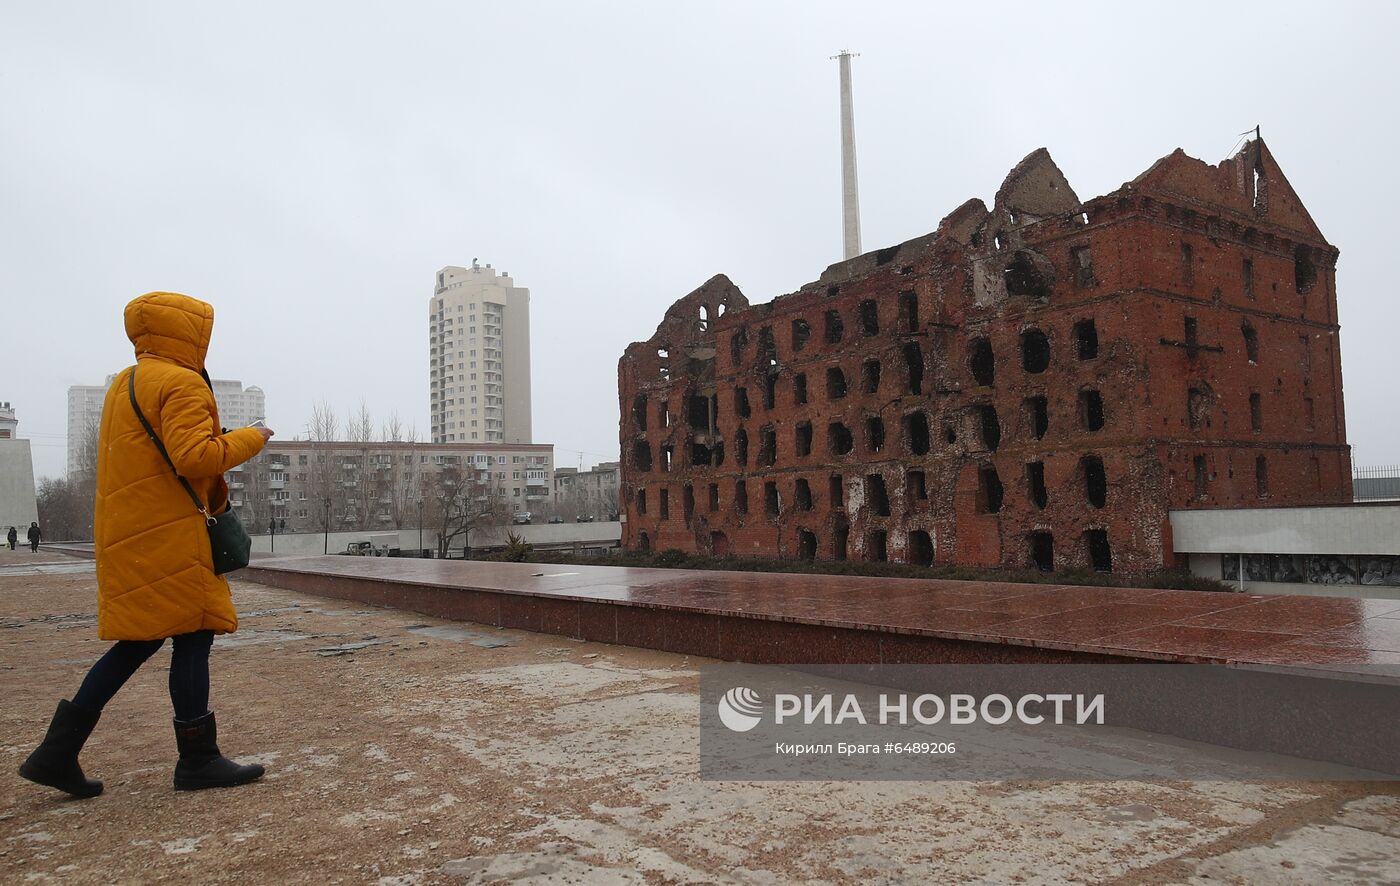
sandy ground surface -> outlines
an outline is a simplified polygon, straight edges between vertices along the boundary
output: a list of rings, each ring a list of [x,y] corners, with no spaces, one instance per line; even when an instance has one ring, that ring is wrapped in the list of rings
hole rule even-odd
[[[1380,783],[715,783],[697,777],[698,659],[430,619],[407,612],[347,608],[344,603],[234,582],[243,627],[214,647],[214,702],[226,754],[270,768],[263,782],[235,789],[177,794],[170,787],[175,752],[164,680],[168,651],[157,654],[108,708],[82,758],[87,772],[106,781],[104,796],[75,802],[19,779],[14,770],[40,737],[58,698],[70,696],[86,669],[108,646],[95,638],[95,583],[90,561],[0,550],[0,843],[1,882],[313,882],[317,883],[622,882],[1400,883],[1400,788]]]

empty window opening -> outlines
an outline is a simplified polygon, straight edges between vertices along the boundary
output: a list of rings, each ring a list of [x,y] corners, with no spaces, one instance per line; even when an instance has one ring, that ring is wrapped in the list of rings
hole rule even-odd
[[[903,349],[907,381],[907,392],[913,394],[921,394],[925,365],[919,346],[912,342],[905,345]]]
[[[848,557],[849,527],[846,523],[837,523],[833,530],[833,559],[840,561],[845,561]]]
[[[661,428],[667,428],[671,425],[669,408],[667,402],[663,401],[657,404],[658,423]]]
[[[720,496],[719,485],[716,483],[710,483],[708,489],[709,510],[714,513],[720,509]]]
[[[794,404],[799,405],[804,405],[808,403],[807,377],[805,373],[799,373],[793,377]]]
[[[710,311],[709,307],[705,305],[700,305],[699,328],[701,332],[706,331],[708,329],[710,321]]]
[[[883,448],[885,441],[885,426],[882,418],[876,416],[865,419],[865,443],[867,451],[871,453],[877,453]]]
[[[994,364],[994,354],[990,341],[985,338],[978,338],[971,343],[969,365],[976,384],[980,386],[990,386],[994,384],[995,369]]]
[[[803,511],[810,511],[814,509],[813,498],[809,482],[806,478],[800,478],[795,481],[794,502],[797,509]]]
[[[776,482],[772,481],[768,481],[764,483],[765,499],[765,511],[768,516],[775,517],[779,515],[781,504],[778,490]]]
[[[1244,294],[1250,299],[1255,299],[1254,278],[1254,265],[1252,259],[1244,258],[1242,265],[1242,273]]]
[[[811,331],[810,324],[804,319],[799,318],[792,320],[791,326],[792,348],[794,352],[803,350],[810,338]]]
[[[650,552],[651,548],[650,539],[646,531],[639,532],[638,543],[638,548],[642,553]]]
[[[795,448],[797,457],[805,457],[811,454],[813,435],[813,429],[810,422],[800,422],[795,429]]]
[[[1050,344],[1044,333],[1037,329],[1032,328],[1022,333],[1021,338],[1021,345],[1023,357],[1023,367],[1028,373],[1038,374],[1044,372],[1048,368],[1050,361]]]
[[[1193,456],[1193,471],[1194,493],[1198,499],[1206,497],[1208,480],[1206,466],[1206,458],[1202,455]]]
[[[664,488],[659,491],[659,515],[661,520],[669,520],[669,490]]]
[[[1038,440],[1043,438],[1048,430],[1048,405],[1046,396],[1032,396],[1023,401],[1027,426],[1030,430],[1031,436]]]
[[[797,533],[798,537],[798,556],[800,560],[810,561],[815,559],[817,548],[817,539],[815,534],[809,530],[803,529],[799,529]]]
[[[748,343],[748,335],[746,329],[741,328],[730,338],[731,358],[732,365],[738,366],[742,364],[744,352]]]
[[[1194,352],[1199,346],[1199,329],[1197,319],[1190,316],[1183,317],[1183,331],[1185,343],[1188,349]]]
[[[1033,532],[1029,538],[1029,549],[1031,566],[1045,572],[1054,571],[1054,556],[1053,535],[1048,532]]]
[[[927,415],[921,411],[906,415],[903,420],[904,424],[904,434],[907,450],[914,455],[926,455],[930,449],[930,431]]]
[[[911,508],[918,503],[928,501],[925,471],[907,471],[906,476],[906,505]]]
[[[912,530],[909,535],[909,544],[908,558],[909,562],[915,565],[928,567],[933,565],[934,557],[934,545],[929,532],[922,530]]]
[[[844,332],[844,325],[839,311],[832,309],[825,312],[824,327],[825,341],[830,344],[838,343],[842,340]]]
[[[828,297],[836,297],[839,293],[839,285],[832,285],[827,288],[826,293]]]
[[[710,537],[710,551],[713,556],[718,557],[728,557],[731,553],[731,547],[726,534],[721,531],[712,531]]]
[[[873,300],[865,300],[859,303],[858,312],[862,333],[867,336],[872,336],[879,333],[879,324],[877,303]]]
[[[647,513],[647,493],[645,489],[640,489],[636,491],[635,500],[638,513],[643,515]]]
[[[660,450],[661,471],[668,472],[672,469],[673,449],[672,445],[663,445]]]
[[[751,416],[751,410],[746,387],[737,387],[734,392],[735,414],[741,418],[747,418]]]
[[[671,375],[669,364],[669,351],[666,347],[658,348],[657,354],[661,364],[659,367],[659,377],[663,379],[669,379]]]
[[[916,291],[909,290],[901,293],[899,303],[899,313],[903,328],[907,332],[917,332],[919,327],[918,298]]]
[[[1086,497],[1090,505],[1096,508],[1103,508],[1106,502],[1107,488],[1106,476],[1102,458],[1095,456],[1083,456],[1081,460],[1081,466],[1084,474]]]
[[[1295,272],[1295,288],[1298,293],[1306,293],[1313,287],[1317,278],[1317,270],[1313,260],[1310,248],[1300,243],[1294,250]]]
[[[945,442],[949,445],[955,444],[957,440],[957,435],[956,428],[951,423],[944,426],[944,436]]]
[[[1187,407],[1189,427],[1193,430],[1199,430],[1210,427],[1210,397],[1206,389],[1199,387],[1188,388]]]
[[[1257,456],[1255,462],[1256,493],[1259,498],[1265,498],[1269,496],[1268,464],[1265,456]]]
[[[1099,344],[1095,321],[1091,319],[1086,319],[1077,322],[1074,327],[1077,349],[1077,355],[1080,360],[1088,360],[1096,358],[1098,354]]]
[[[1085,390],[1080,392],[1079,398],[1081,421],[1084,428],[1089,431],[1094,432],[1101,430],[1105,423],[1104,406],[1101,392],[1094,390]]]
[[[763,397],[765,409],[771,410],[775,407],[776,397],[776,388],[778,376],[775,374],[769,374],[763,377]]]
[[[688,417],[690,426],[695,430],[707,433],[713,431],[712,414],[712,402],[710,397],[699,395],[691,395],[688,399]]]
[[[691,458],[690,462],[692,466],[710,466],[713,462],[713,453],[710,447],[702,443],[696,442],[692,440],[690,446],[691,454]]]
[[[835,455],[844,455],[850,453],[853,448],[853,436],[847,426],[839,422],[835,422],[828,425],[828,450]]]
[[[1194,282],[1194,253],[1193,248],[1190,243],[1182,242],[1180,247],[1181,257],[1181,272],[1183,284],[1188,287],[1192,286]]]
[[[734,495],[734,506],[737,512],[741,514],[747,513],[748,509],[748,503],[747,486],[746,481],[741,479],[735,482]]]
[[[829,367],[826,371],[826,390],[828,399],[832,400],[844,398],[847,393],[847,385],[845,375],[842,369],[838,367]]]
[[[1100,572],[1112,572],[1112,556],[1108,538],[1107,531],[1102,529],[1092,529],[1085,532],[1084,537],[1091,568]]]
[[[748,460],[748,437],[746,429],[741,428],[736,431],[735,438],[735,452],[737,463],[741,466],[747,466]]]
[[[985,404],[976,407],[982,441],[985,447],[989,451],[995,452],[1000,444],[1001,432],[998,418],[995,406]]]
[[[774,465],[776,458],[776,431],[770,426],[760,429],[760,447],[757,462],[758,466],[765,467]]]
[[[890,516],[890,504],[886,486],[883,476],[879,474],[871,474],[866,476],[866,500],[873,514],[877,516]]]
[[[888,550],[887,543],[888,535],[886,531],[878,529],[870,531],[867,535],[866,554],[868,560],[874,562],[886,562],[888,558]]]
[[[633,412],[634,424],[637,431],[645,432],[647,429],[647,402],[645,396],[639,394],[634,400]]]
[[[1006,243],[1003,232],[999,231],[993,235],[993,248],[999,251],[1005,247]]]
[[[1249,363],[1256,364],[1259,362],[1259,347],[1258,334],[1256,330],[1247,319],[1242,324],[1241,330],[1245,346],[1246,354]]]
[[[837,473],[829,476],[828,489],[828,495],[831,509],[839,509],[844,508],[844,484],[843,477]]]
[[[877,360],[866,360],[862,366],[862,389],[864,393],[876,393],[879,388],[881,377],[881,363]]]
[[[766,369],[776,364],[776,345],[771,326],[763,326],[759,331],[757,352],[758,364],[761,369]]]
[[[1026,467],[1030,498],[1037,508],[1044,509],[1049,501],[1045,483],[1043,462],[1030,462]]]
[[[693,484],[686,483],[683,487],[683,505],[684,519],[688,521],[692,518],[694,512],[695,502]]]
[[[1008,294],[1015,296],[1022,296],[1038,299],[1048,298],[1053,280],[1048,278],[1036,262],[1032,254],[1024,250],[1018,250],[1014,254],[1012,261],[1003,270],[1003,281]]]
[[[1261,395],[1257,392],[1249,394],[1249,405],[1251,429],[1254,433],[1262,431],[1262,404]]]
[[[997,513],[1001,510],[1004,494],[1004,490],[995,467],[991,465],[984,465],[979,469],[978,480],[978,510],[983,513]]]
[[[1095,283],[1092,262],[1092,254],[1089,246],[1085,245],[1071,248],[1071,266],[1075,276],[1077,288],[1091,288]]]
[[[637,441],[633,447],[633,462],[638,471],[643,472],[648,472],[652,470],[652,451],[649,443],[642,441]]]

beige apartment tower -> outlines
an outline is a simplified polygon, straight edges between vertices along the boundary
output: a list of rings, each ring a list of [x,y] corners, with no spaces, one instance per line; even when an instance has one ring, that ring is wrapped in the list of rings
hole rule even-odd
[[[515,286],[509,275],[473,261],[471,268],[448,266],[438,272],[434,296],[429,304],[430,388],[431,435],[433,443],[486,443],[527,444],[532,442],[529,331],[529,290]]]

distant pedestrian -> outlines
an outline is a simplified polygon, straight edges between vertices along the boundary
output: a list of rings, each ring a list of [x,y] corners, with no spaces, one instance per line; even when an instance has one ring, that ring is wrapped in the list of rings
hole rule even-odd
[[[99,638],[118,641],[90,669],[73,699],[59,702],[44,740],[19,768],[22,777],[80,798],[101,794],[102,782],[85,777],[77,759],[105,706],[142,664],[172,637],[169,685],[179,757],[172,780],[177,791],[245,784],[264,775],[263,765],[241,765],[220,754],[214,714],[209,709],[209,655],[215,634],[236,631],[237,617],[226,578],[217,572],[207,523],[230,507],[224,473],[256,456],[273,434],[269,429],[248,427],[221,434],[216,402],[205,366],[215,315],[211,305],[177,293],[155,292],[135,299],[125,307],[125,332],[135,347],[137,364],[118,373],[105,398],[99,434],[95,520]]]
[[[38,551],[41,538],[41,531],[36,521],[32,522],[27,534],[28,540],[31,546],[32,553]]]
[[[17,546],[18,536],[16,527],[10,525],[7,535],[7,540],[10,550],[15,551]]]

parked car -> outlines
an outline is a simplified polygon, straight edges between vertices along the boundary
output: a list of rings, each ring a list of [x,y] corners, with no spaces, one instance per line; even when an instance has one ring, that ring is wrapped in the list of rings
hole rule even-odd
[[[589,523],[594,522],[594,515],[581,515],[576,518],[576,522],[581,523]]]
[[[561,524],[565,522],[563,518],[557,515],[549,518],[547,522],[550,524]]]
[[[512,523],[515,525],[527,525],[531,524],[531,519],[532,515],[528,512],[520,512],[514,514],[512,518]]]

